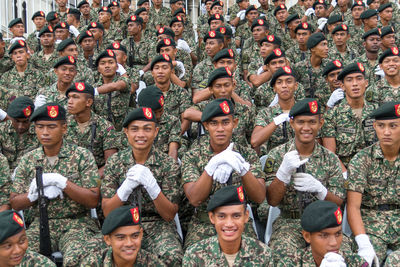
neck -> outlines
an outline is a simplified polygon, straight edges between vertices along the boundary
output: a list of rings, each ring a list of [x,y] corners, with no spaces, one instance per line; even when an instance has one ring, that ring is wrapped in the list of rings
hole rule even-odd
[[[79,123],[84,123],[90,120],[91,116],[91,110],[92,109],[88,108],[83,111],[79,113],[74,115],[74,119]]]
[[[99,8],[100,6],[101,5],[93,2],[92,4],[92,8]]]
[[[389,23],[390,22],[386,20],[381,17],[380,16],[382,26],[388,26]]]
[[[354,25],[359,26],[363,25],[362,24],[362,20],[360,19],[353,19],[353,21]]]
[[[134,37],[133,38],[135,42],[139,42],[140,41],[142,36],[142,32],[140,32],[130,37]]]
[[[121,17],[120,19],[120,13],[119,13],[113,18],[115,22],[116,21],[120,21]]]
[[[364,106],[364,96],[361,97],[356,99],[354,98],[350,98],[347,96],[346,95],[346,100],[348,104],[349,104],[352,109],[356,109],[363,108]]]
[[[217,154],[223,151],[229,146],[230,142],[230,140],[225,144],[220,144],[222,145],[216,144],[214,143],[213,140],[210,139],[210,144],[212,151],[216,154]]]
[[[61,140],[60,142],[52,146],[43,146],[44,152],[44,153],[47,157],[51,157],[56,156],[59,154],[63,141]]]
[[[399,87],[400,83],[400,75],[398,74],[394,76],[388,76],[386,75],[385,77],[388,83],[393,87]]]
[[[89,14],[83,15],[82,16],[86,19],[90,19],[90,12]]]
[[[26,62],[23,66],[17,65],[15,65],[18,72],[25,72],[26,68],[27,70],[28,63]]]
[[[134,260],[128,261],[122,260],[124,259],[114,257],[114,254],[112,258],[114,264],[111,266],[122,267],[129,267],[134,266],[136,261],[136,256]]]
[[[390,48],[391,47],[387,47],[382,44],[381,45],[381,51],[384,51]]]
[[[130,8],[128,7],[126,8],[122,8],[123,13],[127,14],[128,12],[129,14]]]
[[[337,50],[341,53],[347,52],[346,51],[346,44],[342,44],[344,45],[336,45]]]
[[[105,84],[111,83],[113,80],[116,74],[115,74],[112,76],[108,77],[102,76],[103,82]]]
[[[343,13],[345,13],[347,10],[347,5],[343,5],[345,6],[338,7],[340,8],[340,12]]]
[[[169,79],[168,82],[162,84],[155,82],[157,83],[155,83],[158,88],[163,92],[167,92],[169,90],[171,83],[171,82]]]
[[[367,59],[372,60],[376,60],[378,57],[378,53],[372,52],[366,50],[366,55]]]
[[[320,266],[323,259],[323,258],[319,256],[314,254],[314,252],[312,252],[313,258],[316,265],[317,266],[319,267]]]
[[[137,150],[133,148],[132,149],[133,156],[137,164],[144,164],[148,158],[150,151],[152,147],[151,145],[150,147],[142,150]]]
[[[161,9],[162,5],[162,4],[158,5],[154,5],[154,8],[157,9]]]
[[[65,7],[59,7],[59,11],[62,12],[66,12],[67,8]]]
[[[315,147],[315,140],[314,142],[306,143],[301,143],[296,137],[295,139],[295,145],[298,152],[301,156],[307,156],[311,155]]]
[[[269,8],[269,4],[268,3],[264,5],[261,5],[261,6],[264,10],[268,10]]]
[[[59,80],[58,79],[57,86],[57,90],[62,92],[66,92],[66,90],[70,87],[71,83],[66,83]]]
[[[389,145],[382,145],[380,142],[380,146],[382,150],[385,159],[386,159],[389,161],[393,161],[397,159],[398,156],[399,158],[400,148],[400,144]]]
[[[238,252],[240,248],[241,244],[241,239],[230,242],[226,242],[218,238],[219,240],[219,244],[222,251],[223,252],[226,254],[234,254]]]
[[[104,28],[107,30],[109,29],[111,25],[111,21],[106,21],[108,22],[103,23]]]
[[[287,100],[282,100],[280,97],[278,100],[279,106],[280,106],[282,110],[289,110],[294,106],[295,102],[295,100],[293,96],[292,98],[291,98]]]
[[[296,35],[294,31],[295,30],[290,30],[289,32],[291,39],[296,39]]]
[[[310,58],[311,63],[312,67],[314,67],[315,68],[320,66],[322,62],[322,58],[318,56],[312,54]]]
[[[372,29],[372,27],[371,29],[368,25],[364,25],[364,32],[366,32]]]
[[[94,50],[86,51],[84,49],[84,56],[87,60],[89,57],[90,56],[94,55]]]
[[[43,50],[44,54],[48,55],[46,54],[52,54],[54,50],[54,46],[50,46],[46,47],[43,47]]]
[[[299,49],[304,52],[308,51],[307,50],[307,48],[306,44],[302,44],[300,45],[299,43]]]

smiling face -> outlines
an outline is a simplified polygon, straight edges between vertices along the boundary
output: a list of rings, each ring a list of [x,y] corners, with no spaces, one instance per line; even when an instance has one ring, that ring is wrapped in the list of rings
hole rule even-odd
[[[0,244],[0,261],[3,266],[16,266],[20,264],[28,247],[28,240],[24,228],[22,231],[8,238]]]
[[[315,138],[322,127],[324,120],[320,115],[314,115],[310,116],[306,115],[299,115],[290,120],[290,124],[293,129],[295,132],[295,140],[303,144],[310,144],[315,142]]]
[[[146,151],[152,146],[153,142],[156,137],[158,133],[159,129],[154,122],[148,121],[143,121],[135,120],[130,123],[124,130],[127,137],[129,143],[133,149],[138,150],[142,150]]]

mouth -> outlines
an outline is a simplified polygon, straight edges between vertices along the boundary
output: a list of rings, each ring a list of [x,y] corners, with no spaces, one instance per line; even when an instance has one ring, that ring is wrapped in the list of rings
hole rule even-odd
[[[143,145],[146,144],[147,140],[135,140],[135,143],[139,145]]]
[[[222,233],[223,232],[225,236],[234,236],[237,231],[237,229],[222,229]]]
[[[20,262],[22,260],[23,256],[21,255],[17,256],[16,256],[9,258],[12,260],[10,261],[16,262]]]

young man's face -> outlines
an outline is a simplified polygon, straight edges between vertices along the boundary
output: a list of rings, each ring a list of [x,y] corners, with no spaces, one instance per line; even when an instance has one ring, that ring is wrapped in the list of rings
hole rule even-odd
[[[210,21],[210,30],[214,30],[214,31],[218,28],[222,26],[223,26],[223,22],[220,20],[214,20]]]
[[[120,5],[121,9],[128,9],[131,3],[130,1],[126,0],[120,0]]]
[[[140,13],[139,16],[140,17],[143,19],[143,23],[146,24],[148,22],[149,18],[148,12],[146,11],[144,11]]]
[[[135,35],[139,34],[141,31],[141,27],[139,23],[133,22],[129,22],[127,26],[128,35],[132,36]]]
[[[101,29],[97,28],[91,28],[90,31],[93,35],[95,41],[100,40],[100,39],[103,35],[103,31]]]
[[[294,97],[294,93],[297,89],[298,88],[298,84],[293,76],[288,75],[286,76],[281,76],[277,79],[273,88],[275,93],[277,93],[279,98],[285,101],[292,99]]]
[[[55,39],[55,35],[52,33],[45,33],[41,35],[40,38],[41,45],[44,47],[50,47],[54,45]]]
[[[235,86],[234,82],[232,78],[220,78],[215,80],[209,88],[209,89],[211,93],[216,99],[221,98],[225,98],[230,99],[234,90]]]
[[[334,35],[333,33],[332,38],[336,46],[341,46],[346,45],[347,42],[350,37],[350,35],[345,31],[337,31]]]
[[[77,46],[74,44],[72,44],[68,46],[62,51],[61,56],[71,56],[75,58],[75,59],[78,58],[79,53],[78,50]]]
[[[348,1],[350,0],[338,0],[337,3],[337,4],[339,7],[343,7],[347,6],[349,2]]]
[[[211,15],[218,14],[222,16],[223,14],[223,7],[222,7],[218,5],[214,6],[210,11],[210,13]]]
[[[110,21],[112,16],[111,15],[109,12],[101,11],[103,12],[99,12],[98,17],[100,23],[104,24]]]
[[[381,37],[378,35],[370,35],[372,36],[368,36],[363,43],[365,50],[371,53],[378,53],[379,49],[380,49],[381,41]]]
[[[380,1],[378,0],[373,1],[369,6],[368,5],[369,9],[373,9],[377,10],[378,9],[380,5]]]
[[[384,58],[381,64],[380,63],[380,68],[384,71],[385,75],[386,76],[390,77],[394,77],[400,74],[400,57],[398,56],[389,56],[385,58]]]
[[[13,37],[23,37],[24,31],[25,31],[24,26],[22,23],[19,23],[15,25],[10,28],[11,33],[12,31]]]
[[[298,142],[305,144],[310,144],[315,142],[315,137],[316,137],[324,122],[324,119],[319,115],[308,116],[306,115],[299,115],[290,120],[290,124],[293,129],[295,132],[295,137]]]
[[[171,11],[173,12],[179,9],[179,8],[183,8],[184,6],[183,1],[177,1],[176,3],[170,4]]]
[[[377,27],[378,22],[378,18],[377,16],[373,16],[367,19],[364,19],[363,22],[365,25],[372,29]]]
[[[75,15],[71,14],[67,14],[67,19],[66,21],[69,25],[73,25],[74,24],[76,20]]]
[[[320,18],[325,17],[326,17],[326,12],[327,10],[325,6],[323,5],[316,5],[315,8],[315,13],[316,17]]]
[[[76,66],[67,64],[66,64],[59,66],[54,70],[58,78],[58,80],[64,83],[72,83],[77,73]]]
[[[105,77],[113,77],[116,73],[117,68],[118,70],[118,66],[116,60],[117,59],[107,57],[108,58],[103,58],[99,61],[97,69],[100,74]]]
[[[253,37],[256,42],[259,42],[262,38],[266,37],[267,33],[265,27],[261,26],[257,26],[253,28],[252,33]]]
[[[214,66],[217,70],[217,68],[226,67],[233,73],[235,72],[236,68],[236,64],[234,59],[232,58],[221,58],[223,59],[219,59],[215,64],[214,62]]]
[[[274,59],[269,62],[268,65],[269,68],[272,74],[273,74],[280,68],[288,65],[288,62],[285,57],[280,57],[275,59]]]
[[[312,7],[314,2],[313,0],[304,0],[303,3],[305,10],[307,10],[307,9]]]
[[[110,9],[112,13],[112,17],[116,17],[120,12],[120,7],[116,6],[112,6],[111,8],[110,6]]]
[[[133,149],[140,151],[144,151],[148,150],[152,146],[153,142],[157,135],[159,130],[155,122],[147,121],[143,121],[135,120],[130,123],[127,127],[123,129],[127,137],[129,143]]]
[[[152,70],[151,72],[154,79],[157,83],[164,84],[170,81],[171,76],[172,72],[172,68],[170,63],[166,62],[159,62],[154,65]]]
[[[67,124],[63,121],[36,121],[35,124],[35,131],[40,143],[45,147],[53,147],[61,143],[63,138],[63,137],[67,130]]]
[[[205,46],[206,54],[210,57],[214,57],[223,47],[223,43],[216,39],[207,39],[206,42]]]
[[[381,145],[389,147],[398,147],[400,143],[400,118],[396,119],[386,120],[376,120],[373,124],[375,130],[379,141]]]
[[[171,25],[171,28],[174,32],[176,36],[180,36],[183,32],[184,31],[184,27],[183,23],[179,22],[176,22]]]
[[[150,8],[150,6],[149,2],[147,2],[143,3],[140,7],[141,9],[142,7],[145,8],[148,12]]]
[[[352,15],[353,19],[360,19],[360,16],[363,11],[364,13],[365,7],[360,6],[356,6],[352,9],[351,13],[352,11]]]
[[[29,57],[30,59],[30,54],[28,53],[26,48],[17,48],[19,49],[14,49],[11,55],[11,58],[16,65],[19,66],[24,66],[27,64]]]
[[[31,123],[29,120],[29,118],[11,118],[12,125],[14,129],[15,129],[18,134],[22,134],[28,131]]]
[[[125,64],[127,60],[127,56],[124,51],[120,50],[113,50],[114,54],[116,55],[116,59],[118,64],[125,65]]]
[[[79,9],[82,14],[82,15],[87,16],[91,15],[90,14],[90,6],[89,4],[85,4],[81,6],[80,9]]]
[[[167,54],[171,59],[175,59],[177,51],[177,49],[175,47],[171,46],[165,46],[167,47],[162,47],[159,54]]]
[[[87,96],[89,96],[89,95],[85,93],[71,92],[68,95],[68,102],[67,107],[68,113],[75,115],[80,113],[84,111],[88,108],[90,108],[93,103],[93,99]]]
[[[336,70],[329,72],[325,78],[325,79],[331,90],[332,91],[336,89],[341,87],[341,83],[340,82],[337,78],[339,73],[340,73],[341,69],[337,69],[339,70]]]
[[[306,45],[307,41],[311,34],[311,32],[307,30],[298,30],[296,34],[296,39],[299,45]]]
[[[19,265],[22,261],[25,253],[28,247],[28,240],[24,229],[21,232],[8,238],[0,244],[0,262],[6,266],[15,266]]]
[[[391,21],[392,20],[393,12],[393,8],[391,7],[389,7],[385,9],[379,13],[379,16],[383,19],[387,21]]]
[[[381,40],[381,44],[385,47],[390,48],[396,46],[396,40],[395,35],[393,32],[392,34],[388,34],[382,37]]]
[[[64,29],[58,28],[55,30],[55,36],[56,40],[64,40],[68,38],[70,34],[68,29]]]
[[[238,4],[240,9],[242,10],[246,10],[249,6],[250,5],[249,0],[244,0],[239,3]]]
[[[329,49],[328,46],[328,42],[325,40],[323,40],[317,45],[313,48],[312,47],[311,52],[318,56],[322,58],[327,58],[328,56]]]
[[[343,89],[347,97],[351,98],[352,99],[359,99],[364,97],[364,94],[366,89],[368,85],[368,80],[366,79],[365,78],[363,74],[359,73],[353,73],[346,75],[343,79],[342,83],[343,85],[342,89]]]
[[[66,7],[67,1],[68,0],[56,0],[57,5],[62,8]]]
[[[292,20],[288,25],[289,30],[294,31],[297,26],[301,23],[301,20],[299,19],[294,19],[296,20]]]
[[[278,48],[278,45],[273,44],[268,42],[263,42],[261,46],[260,47],[260,54],[263,59],[265,59],[274,49]]]
[[[35,17],[33,20],[34,23],[36,27],[36,29],[40,29],[44,26],[46,22],[45,18],[41,17]]]
[[[259,12],[256,10],[251,10],[251,12],[250,10],[246,16],[246,18],[249,22],[251,24],[254,20],[255,19],[259,16]]]
[[[276,13],[276,18],[279,23],[284,23],[289,14],[287,10],[281,10]]]
[[[86,37],[88,38],[84,38],[81,42],[81,46],[83,51],[92,51],[94,48],[96,43],[95,42],[93,37]]]

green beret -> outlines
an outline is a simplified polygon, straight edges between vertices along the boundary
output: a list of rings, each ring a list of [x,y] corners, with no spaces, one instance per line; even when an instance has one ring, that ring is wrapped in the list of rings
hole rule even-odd
[[[24,223],[22,219],[18,213],[14,211],[10,210],[5,210],[7,211],[0,212],[0,244],[1,244],[7,239],[21,232],[24,228]]]
[[[77,6],[78,9],[82,7],[82,6],[86,4],[90,5],[88,1],[86,0],[82,0],[84,1],[80,1]]]
[[[309,98],[305,98],[295,103],[295,104],[292,108],[289,113],[289,117],[293,118],[300,115],[307,116],[312,116],[314,115],[321,114],[321,107],[317,100],[315,99]]]
[[[121,43],[115,42],[111,44],[105,49],[116,50],[122,51],[126,54],[128,54],[127,50],[125,46],[120,44]]]
[[[37,17],[41,17],[45,18],[45,13],[42,11],[38,11],[34,13],[32,17],[32,21],[33,20]]]
[[[395,56],[400,56],[399,53],[399,49],[396,47],[392,47],[388,49],[387,49],[380,55],[379,60],[379,64],[381,64],[386,57]]]
[[[54,121],[65,120],[66,118],[66,111],[63,106],[60,105],[56,103],[48,103],[35,109],[30,119],[31,122],[40,121],[38,120],[49,121]]]
[[[341,72],[339,74],[337,79],[343,81],[344,78],[348,75],[354,73],[360,73],[364,75],[365,75],[365,69],[362,63],[356,62],[355,62],[345,66]]]
[[[274,9],[273,15],[275,16],[277,12],[281,11],[282,10],[287,10],[287,7],[283,4],[279,5]]]
[[[340,31],[344,31],[348,33],[348,26],[344,24],[340,24],[342,25],[337,25],[332,31],[331,33],[332,35]]]
[[[375,0],[367,0],[367,5],[371,5],[374,1]]]
[[[120,7],[119,3],[116,1],[112,1],[112,2],[108,4],[108,8],[115,7],[113,6]]]
[[[398,101],[393,101],[391,102],[387,102],[383,104],[378,108],[371,113],[369,117],[375,118],[375,120],[389,120],[396,119],[400,118],[400,102]]]
[[[343,215],[341,209],[335,203],[328,201],[317,200],[307,206],[304,210],[301,219],[301,225],[304,230],[312,233],[321,231],[327,228],[337,227],[341,225],[343,220]]]
[[[281,40],[278,36],[272,35],[267,35],[266,37],[262,38],[259,42],[259,43],[261,47],[264,42],[279,45],[277,46],[281,46]]]
[[[137,4],[139,6],[143,5],[145,3],[149,3],[149,0],[139,0]]]
[[[395,30],[393,26],[387,26],[383,27],[377,30],[380,32],[380,36],[381,38],[389,34],[394,34],[395,32]]]
[[[232,38],[233,37],[233,33],[232,29],[229,25],[227,26],[222,26],[218,27],[216,31],[219,32],[225,36],[230,37],[228,38]]]
[[[12,20],[11,20],[8,26],[8,28],[12,28],[14,26],[18,24],[23,24],[23,22],[21,18],[16,18]]]
[[[68,47],[68,46],[72,45],[76,45],[76,44],[73,39],[69,38],[62,41],[62,42],[58,44],[57,49],[58,52],[62,51]]]
[[[27,47],[26,42],[22,40],[17,40],[19,41],[15,41],[10,47],[8,51],[9,55],[10,53],[10,56],[15,49],[23,48],[27,49]]]
[[[53,68],[57,68],[62,65],[72,65],[76,66],[76,59],[72,56],[66,56],[59,58],[54,65]]]
[[[105,12],[110,13],[108,14],[112,15],[112,11],[107,7],[103,6],[104,7],[99,8],[98,13]]]
[[[176,16],[181,13],[186,14],[186,9],[183,7],[178,9],[173,13],[173,16]]]
[[[58,16],[57,12],[53,11],[49,12],[46,16],[46,21],[50,22],[51,21],[55,20],[59,17]]]
[[[47,26],[42,27],[42,28],[39,33],[38,35],[39,39],[43,34],[48,33],[54,33],[54,32],[53,28],[49,25]]]
[[[169,25],[171,28],[173,24],[176,23],[180,23],[184,24],[184,22],[181,16],[175,15],[177,16],[174,16],[171,20],[169,24]]]
[[[231,115],[234,115],[234,106],[232,102],[233,101],[223,98],[219,98],[221,99],[216,99],[208,103],[203,110],[201,118],[201,122],[206,122],[216,117]]]
[[[245,205],[246,203],[245,198],[246,196],[244,191],[243,186],[226,186],[218,190],[211,196],[207,206],[207,212],[212,211],[219,207],[226,206],[241,205]]]
[[[97,22],[93,22],[89,24],[87,28],[88,30],[93,29],[99,29],[103,31],[104,33],[104,27],[101,23]]]
[[[56,31],[58,29],[62,29],[69,30],[69,24],[68,24],[65,22],[60,22],[55,25],[53,30]]]
[[[90,30],[86,30],[86,31],[81,32],[77,41],[78,45],[79,44],[86,38],[94,38],[93,35]]]
[[[244,1],[243,0],[236,0],[236,3],[240,3]]]
[[[328,18],[327,23],[329,25],[331,25],[338,22],[343,22],[343,16],[339,14],[335,14],[337,15],[333,15]]]
[[[214,2],[214,0],[205,0],[204,4],[207,4],[207,2]]]
[[[105,219],[102,226],[102,234],[105,235],[111,234],[114,230],[120,227],[127,226],[129,226],[140,225],[141,221],[141,217],[140,215],[139,208],[138,207],[130,206],[125,205],[117,208],[111,211],[107,217]]]
[[[224,5],[223,1],[213,1],[212,5],[210,7],[210,11],[213,7],[218,6],[223,7]]]
[[[355,1],[351,7],[351,11],[354,7],[356,7],[358,6],[365,7],[365,3],[362,1]]]
[[[224,35],[217,31],[210,31],[207,33],[206,34],[203,39],[205,43],[208,39],[221,39],[219,40],[224,41]]]
[[[321,32],[316,32],[311,35],[307,41],[307,49],[311,49],[318,45],[318,44],[326,39],[325,35]]]
[[[360,18],[361,19],[367,19],[378,15],[378,12],[376,10],[372,9],[369,9],[365,10],[365,11],[361,13]]]
[[[81,12],[77,9],[73,8],[69,8],[67,11],[67,14],[72,14],[81,15]]]
[[[20,96],[22,97],[17,97],[15,100],[10,103],[7,112],[8,115],[13,118],[29,118],[34,110],[34,104],[32,100],[28,97],[24,96]]]
[[[245,14],[246,17],[247,15],[250,11],[256,10],[254,11],[258,11],[256,7],[253,5],[248,5],[250,6],[246,9]]]
[[[134,15],[131,16],[127,18],[129,19],[126,20],[126,24],[128,24],[130,22],[135,22],[140,24],[141,25],[143,24],[143,20],[140,16]]]
[[[291,76],[295,78],[296,80],[295,74],[294,76],[294,72],[289,66],[285,66],[280,68],[273,74],[273,75],[270,82],[270,86],[273,87],[274,87],[275,84],[277,79],[282,76]]]
[[[156,34],[157,36],[165,34],[165,35],[169,35],[173,40],[175,38],[175,34],[171,28],[167,27],[161,27],[157,32]]]
[[[223,22],[224,22],[224,17],[218,14],[213,14],[215,15],[210,16],[208,20],[208,23],[210,26],[211,22],[211,21],[215,20],[219,20]]]
[[[313,8],[314,10],[316,6],[319,5],[323,5],[326,9],[327,7],[327,3],[323,0],[318,0],[313,3]]]
[[[251,26],[251,30],[252,32],[254,28],[258,26],[262,26],[268,28],[268,25],[267,20],[266,22],[264,18],[258,18],[254,20],[253,21]]]
[[[174,4],[180,1],[183,1],[181,0],[170,0],[170,4]]]
[[[225,48],[225,49],[220,50],[213,58],[212,61],[213,63],[218,62],[218,60],[226,58],[232,59],[236,59],[235,58],[234,50]]]
[[[132,110],[128,113],[124,119],[123,123],[123,127],[126,128],[131,122],[137,120],[142,121],[146,121],[155,122],[156,124],[156,119],[153,110],[149,107],[142,107],[140,108],[136,108]]]
[[[300,19],[298,14],[296,13],[294,14],[293,14],[287,17],[286,21],[285,19],[285,24],[287,25],[291,22],[297,19]]]
[[[232,72],[226,67],[220,67],[222,68],[218,68],[212,71],[209,75],[207,86],[208,87],[210,87],[215,80],[221,78],[234,78],[231,76],[233,76]]]
[[[156,58],[155,56],[151,62],[151,69],[152,71],[155,65],[156,64],[160,62],[166,62],[171,64],[172,67],[172,60],[167,54],[163,54],[161,55],[157,55]]]
[[[381,4],[378,9],[378,11],[379,13],[386,9],[387,8],[391,8],[392,6],[393,5],[389,2],[390,3]]]
[[[164,100],[164,96],[162,92],[157,86],[153,85],[148,87],[147,87],[140,92],[138,98],[138,103],[139,107],[150,107],[153,111],[161,109],[164,105],[165,101]]]
[[[266,65],[270,63],[270,61],[274,60],[275,59],[285,57],[285,53],[282,49],[278,48],[275,49],[266,57],[264,61],[264,65]]]
[[[0,31],[0,40],[3,40],[3,35]]]
[[[326,76],[331,72],[337,70],[341,70],[343,67],[343,65],[341,61],[337,60],[333,60],[333,61],[328,62],[323,70],[322,76]]]
[[[83,82],[74,82],[76,83],[72,83],[72,84],[67,90],[65,94],[68,99],[69,92],[85,93],[94,96],[95,94],[93,86],[87,83]]]
[[[138,8],[135,12],[134,14],[137,16],[138,16],[143,12],[147,12],[147,9],[143,7],[142,8]]]
[[[161,48],[171,46],[173,46],[175,49],[176,45],[176,44],[174,40],[172,39],[166,38],[168,39],[164,39],[158,42],[156,49],[157,53],[160,53]]]
[[[98,67],[99,61],[103,58],[113,58],[116,62],[116,57],[115,53],[110,49],[106,49],[108,50],[103,51],[97,58],[95,62],[96,67]]]
[[[380,36],[380,33],[378,28],[373,28],[375,29],[372,29],[368,31],[363,34],[362,39],[365,40],[370,36],[375,35]]]
[[[307,30],[311,32],[312,34],[313,30],[312,27],[306,22],[302,22],[304,23],[299,23],[295,29],[294,31],[296,34],[298,30]]]

